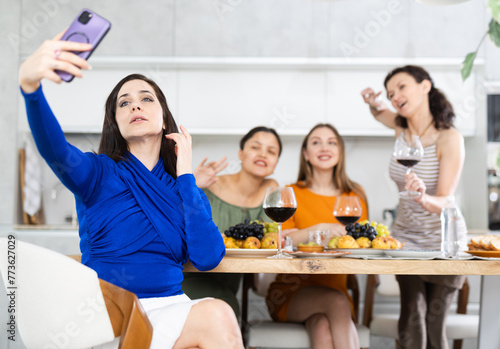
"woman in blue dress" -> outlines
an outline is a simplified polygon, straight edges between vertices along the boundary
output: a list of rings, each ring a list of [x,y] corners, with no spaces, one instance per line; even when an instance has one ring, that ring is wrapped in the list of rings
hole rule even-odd
[[[63,33],[45,42],[21,66],[19,76],[21,90],[25,100],[29,124],[41,155],[62,182],[75,196],[79,223],[80,245],[83,263],[96,271],[101,278],[137,294],[153,325],[154,330],[151,348],[243,348],[241,336],[233,311],[226,303],[215,299],[190,300],[181,290],[183,264],[189,259],[195,267],[203,271],[215,268],[224,256],[225,250],[221,235],[213,222],[207,198],[196,185],[192,170],[191,136],[181,125],[179,133],[162,91],[153,81],[139,74],[128,75],[118,83],[106,100],[105,117],[98,154],[83,152],[68,143],[44,96],[41,83],[43,78],[60,83],[56,70],[64,71],[82,78],[82,69],[89,69],[89,64],[72,52],[91,50],[90,44],[59,41]],[[84,96],[78,96],[77,103],[90,103]]]

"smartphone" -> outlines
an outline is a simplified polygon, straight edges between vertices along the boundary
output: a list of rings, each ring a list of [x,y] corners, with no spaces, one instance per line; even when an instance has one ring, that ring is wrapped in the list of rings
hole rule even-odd
[[[92,48],[90,51],[74,52],[84,59],[88,59],[108,32],[111,27],[111,23],[107,20],[89,9],[82,9],[78,15],[60,40],[87,43],[92,44]],[[75,77],[68,72],[56,70],[55,72],[66,82],[70,82]]]

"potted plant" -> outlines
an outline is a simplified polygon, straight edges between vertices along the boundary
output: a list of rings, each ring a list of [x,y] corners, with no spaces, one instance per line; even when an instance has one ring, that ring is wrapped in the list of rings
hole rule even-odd
[[[469,76],[472,70],[473,64],[480,46],[484,40],[487,35],[490,39],[496,46],[500,47],[500,0],[488,0],[488,7],[492,15],[492,18],[489,24],[487,32],[483,36],[478,46],[475,51],[470,53],[466,55],[462,68],[461,73],[464,82]]]

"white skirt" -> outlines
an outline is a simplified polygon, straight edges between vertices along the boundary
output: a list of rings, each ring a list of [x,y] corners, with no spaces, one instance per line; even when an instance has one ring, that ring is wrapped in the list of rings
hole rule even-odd
[[[171,349],[180,336],[191,307],[201,301],[213,298],[206,298],[191,300],[186,294],[175,296],[151,298],[143,298],[139,299],[153,327],[153,336],[150,349]],[[119,341],[119,337],[113,341],[100,346],[93,347],[95,349],[113,349],[118,348]]]
[[[172,348],[177,340],[180,336],[191,307],[199,302],[210,298],[206,298],[191,300],[186,294],[167,297],[149,298],[139,299],[153,327],[153,336],[150,349],[168,349]]]

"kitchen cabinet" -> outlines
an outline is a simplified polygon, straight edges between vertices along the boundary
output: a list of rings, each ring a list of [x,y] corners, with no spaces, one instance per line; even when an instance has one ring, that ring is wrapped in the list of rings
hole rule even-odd
[[[392,136],[392,132],[374,120],[362,100],[360,92],[364,87],[371,86],[377,91],[383,90],[383,81],[389,69],[406,64],[419,64],[429,70],[436,86],[448,96],[457,113],[456,126],[466,136],[473,136],[476,131],[477,103],[475,73],[463,84],[460,75],[460,59],[428,59],[416,60],[390,59],[288,58],[206,58],[102,57],[92,60],[93,70],[86,73],[84,79],[77,79],[62,86],[46,81],[43,86],[47,97],[65,132],[72,133],[99,133],[102,127],[103,113],[105,99],[115,84],[127,74],[138,72],[150,77],[158,83],[166,95],[169,106],[176,120],[188,128],[192,134],[225,135],[239,135],[255,125],[263,125],[276,128],[282,135],[304,135],[317,122],[331,122],[346,136]],[[29,131],[25,117],[20,117],[20,130]],[[475,69],[482,66],[482,62],[476,62]]]
[[[200,70],[187,70],[179,72],[179,113],[181,123],[196,133],[211,132],[226,132],[242,130],[242,133],[257,125],[264,125],[289,132],[298,132],[309,129],[311,125],[320,122],[325,122],[326,111],[325,76],[323,72],[316,70],[293,70],[279,68],[273,69],[262,67],[256,67],[252,69],[243,69],[239,68],[234,69]]]

